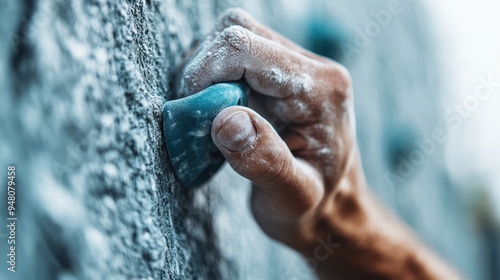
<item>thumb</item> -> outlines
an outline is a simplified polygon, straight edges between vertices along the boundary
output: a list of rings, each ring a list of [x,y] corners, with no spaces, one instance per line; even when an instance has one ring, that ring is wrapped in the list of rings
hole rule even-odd
[[[263,201],[277,209],[283,214],[301,214],[312,207],[318,204],[322,197],[324,192],[318,171],[304,161],[296,159],[292,154],[287,145],[273,128],[271,124],[253,110],[245,107],[234,106],[227,108],[220,112],[214,120],[212,126],[212,139],[234,170],[254,183],[256,187],[253,194],[258,200]]]

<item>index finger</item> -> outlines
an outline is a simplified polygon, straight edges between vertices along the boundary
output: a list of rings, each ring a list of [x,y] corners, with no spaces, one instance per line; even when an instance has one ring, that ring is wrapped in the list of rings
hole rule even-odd
[[[215,83],[226,81],[235,81],[244,78],[254,90],[262,94],[279,98],[286,98],[292,96],[300,97],[314,92],[317,97],[336,91],[343,92],[349,83],[346,71],[332,63],[324,63],[307,57],[284,46],[260,36],[240,26],[232,26],[227,28],[201,50],[186,67],[180,83],[186,94],[194,93],[206,88]]]
[[[234,25],[238,25],[243,27],[262,37],[280,44],[290,49],[290,50],[298,52],[310,58],[324,62],[331,61],[327,58],[323,57],[305,49],[273,30],[264,25],[251,16],[248,12],[240,8],[229,8],[220,15],[216,29],[215,27],[216,32],[220,32],[229,27]]]

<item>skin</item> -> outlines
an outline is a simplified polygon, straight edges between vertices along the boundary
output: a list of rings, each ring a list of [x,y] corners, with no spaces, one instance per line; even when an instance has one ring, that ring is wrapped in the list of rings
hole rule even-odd
[[[184,66],[179,79],[180,97],[195,93],[219,82],[245,80],[252,89],[249,108],[236,106],[225,109],[216,117],[212,125],[212,139],[235,171],[252,181],[251,209],[257,223],[269,236],[291,247],[313,261],[311,265],[319,279],[462,279],[446,263],[420,243],[407,227],[381,205],[368,190],[356,142],[352,83],[348,71],[338,63],[305,50],[259,23],[243,10],[231,9],[222,14],[214,31],[190,54],[190,58]]]

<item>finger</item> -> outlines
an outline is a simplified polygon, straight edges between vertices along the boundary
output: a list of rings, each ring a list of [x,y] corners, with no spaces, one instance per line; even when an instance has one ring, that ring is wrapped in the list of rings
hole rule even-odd
[[[315,61],[304,57],[290,50],[285,47],[255,34],[239,26],[231,26],[222,31],[213,41],[197,54],[190,64],[185,68],[184,83],[189,93],[197,92],[215,83],[225,81],[234,81],[244,78],[253,89],[263,94],[275,97],[283,97],[288,94],[310,91],[312,87],[312,75],[320,65],[314,65]],[[291,84],[295,80],[295,87]]]
[[[330,60],[329,59],[313,53],[303,48],[271,29],[262,24],[255,19],[246,11],[240,8],[231,8],[226,10],[220,15],[215,32],[221,32],[230,26],[237,25],[241,26],[249,30],[258,35],[282,45],[290,49],[290,50],[298,52],[310,58],[325,62]]]
[[[299,54],[283,46],[255,34],[239,26],[232,26],[227,28],[209,45],[199,52],[187,66],[181,80],[181,88],[186,96],[198,92],[216,83],[227,81],[236,81],[244,78],[255,91],[267,96],[287,101],[282,103],[272,104],[280,118],[296,123],[313,122],[322,118],[324,114],[328,114],[332,111],[333,99],[345,99],[349,93],[350,81],[348,73],[345,68],[319,62]]]
[[[267,121],[250,108],[236,106],[225,109],[217,115],[212,125],[212,137],[216,145],[236,172],[253,182],[256,187],[263,205],[272,205],[283,214],[290,215],[299,215],[318,204],[323,195],[322,178],[317,171],[303,161],[297,160],[292,154],[286,144]]]
[[[336,90],[336,87],[341,87],[343,92],[346,87],[347,79],[339,79],[348,72],[340,67],[335,67],[310,59],[274,42],[259,36],[248,30],[239,26],[232,26],[227,28],[209,45],[196,55],[194,59],[186,67],[182,81],[182,85],[188,94],[197,92],[215,83],[226,81],[234,81],[244,78],[254,90],[266,95],[281,98],[295,96],[306,95],[314,91],[316,96],[331,90]]]

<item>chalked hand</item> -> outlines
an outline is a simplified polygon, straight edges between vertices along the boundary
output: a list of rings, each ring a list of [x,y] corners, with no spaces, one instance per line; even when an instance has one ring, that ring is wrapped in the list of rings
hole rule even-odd
[[[197,49],[183,68],[179,83],[181,95],[191,95],[219,82],[245,80],[251,88],[249,108],[237,106],[227,108],[218,114],[212,125],[212,139],[234,170],[253,182],[251,208],[256,221],[267,234],[295,249],[316,262],[317,272],[320,277],[330,279],[334,272],[336,276],[357,279],[369,277],[391,276],[406,280],[416,266],[415,279],[436,278],[453,275],[440,260],[424,248],[399,221],[381,207],[368,192],[356,143],[352,84],[348,71],[338,63],[305,50],[256,21],[246,11],[231,9],[222,14],[215,29]],[[439,268],[434,271],[428,267],[423,255]],[[402,261],[405,267],[399,268]]]
[[[349,75],[345,68],[332,61],[307,52],[253,20],[247,13],[240,10],[229,10],[221,16],[217,29],[185,67],[180,84],[185,95],[196,93],[216,83],[244,79],[252,89],[250,96],[250,109],[243,107],[231,107],[221,112],[215,119],[212,126],[212,138],[227,160],[236,171],[254,183],[252,208],[256,218],[266,232],[281,240],[290,232],[282,233],[277,224],[289,225],[297,223],[299,218],[317,208],[330,193],[340,191],[337,187],[353,169],[353,159],[356,153],[352,104],[352,93]],[[282,130],[276,131],[273,125]]]

